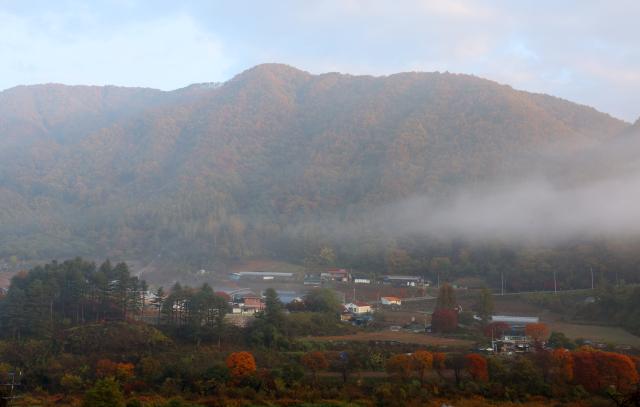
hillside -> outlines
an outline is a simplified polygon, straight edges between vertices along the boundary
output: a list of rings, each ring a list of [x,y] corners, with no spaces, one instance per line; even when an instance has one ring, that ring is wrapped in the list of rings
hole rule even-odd
[[[196,86],[173,92],[109,87],[71,87],[56,85],[16,88],[0,93],[0,149],[5,155],[0,164],[0,256],[16,255],[34,258],[75,255],[150,257],[160,253],[168,257],[218,261],[279,254],[284,229],[330,216],[346,220],[364,211],[418,194],[445,195],[457,186],[481,183],[488,179],[525,172],[539,151],[572,152],[607,143],[630,125],[593,109],[549,96],[528,93],[472,76],[443,73],[403,73],[384,77],[354,76],[333,73],[314,75],[283,65],[269,64],[252,68],[220,86]]]

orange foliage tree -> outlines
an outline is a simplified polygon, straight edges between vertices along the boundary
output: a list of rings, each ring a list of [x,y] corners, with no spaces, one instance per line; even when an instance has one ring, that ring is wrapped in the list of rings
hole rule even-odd
[[[389,358],[386,365],[386,369],[389,374],[396,376],[403,379],[409,377],[411,372],[412,362],[411,357],[405,354],[399,354],[393,356]]]
[[[315,351],[307,353],[303,356],[301,360],[303,365],[312,371],[313,375],[314,381],[317,381],[317,371],[326,369],[329,367],[329,363],[324,353],[319,351]]]
[[[429,351],[419,350],[411,355],[412,361],[412,366],[414,370],[418,372],[420,379],[421,384],[424,384],[424,377],[426,370],[431,369],[433,365],[433,355]]]
[[[531,324],[527,324],[525,328],[525,335],[531,338],[538,344],[547,339],[550,333],[549,329],[546,324],[542,323],[533,323]]]
[[[597,352],[598,366],[604,386],[614,386],[618,391],[627,392],[635,388],[639,381],[639,376],[633,361],[629,356],[612,352]]]
[[[243,378],[247,376],[251,375],[256,372],[256,364],[255,360],[253,356],[250,352],[243,351],[241,352],[236,352],[232,353],[228,356],[226,360],[226,364],[233,378]]]
[[[598,368],[595,355],[596,350],[588,347],[582,347],[573,353],[574,369],[573,373],[575,382],[583,386],[587,390],[592,391],[596,391],[600,389],[600,381]]]
[[[566,349],[560,348],[554,350],[552,353],[552,358],[550,374],[551,378],[554,383],[570,383],[574,377],[574,366],[573,355]]]
[[[629,356],[611,352],[601,352],[588,347],[583,347],[573,353],[574,367],[574,377],[575,381],[586,389],[593,392],[601,390],[610,386],[614,386],[618,391],[625,392],[630,390],[637,385],[640,379],[633,360]]]
[[[486,359],[482,355],[476,354],[469,354],[465,356],[467,365],[467,369],[472,378],[476,381],[487,382],[489,378],[488,371],[488,367]]]

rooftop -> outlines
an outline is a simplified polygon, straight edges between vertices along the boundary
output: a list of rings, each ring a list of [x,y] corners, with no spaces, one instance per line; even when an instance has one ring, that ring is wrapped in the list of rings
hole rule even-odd
[[[514,316],[500,315],[495,315],[491,317],[491,321],[494,322],[517,323],[522,323],[526,324],[533,323],[539,323],[539,317]]]
[[[243,276],[264,276],[285,277],[292,277],[294,273],[280,272],[276,272],[256,271],[240,271],[242,272],[238,272],[232,273],[232,275]]]

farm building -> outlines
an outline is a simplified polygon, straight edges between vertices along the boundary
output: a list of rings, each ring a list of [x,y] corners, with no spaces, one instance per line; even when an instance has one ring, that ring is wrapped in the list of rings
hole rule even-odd
[[[234,280],[248,279],[257,280],[292,280],[294,276],[294,273],[276,272],[250,271],[239,272],[231,273],[230,277]]]
[[[386,297],[381,297],[380,301],[382,305],[393,306],[401,306],[402,302],[400,298],[399,297],[391,296],[384,296]]]
[[[390,284],[397,287],[414,287],[423,285],[424,281],[422,277],[418,276],[410,276],[392,275],[384,276],[383,281],[386,284]]]
[[[345,269],[330,269],[325,272],[321,273],[321,279],[326,281],[348,282],[350,279],[350,273]]]
[[[371,284],[371,278],[365,275],[353,275],[352,278],[353,283],[358,284]]]
[[[502,315],[491,316],[491,323],[502,323],[507,324],[510,328],[509,330],[502,333],[501,337],[493,341],[492,346],[493,349],[498,352],[524,352],[529,350],[531,345],[530,340],[525,334],[526,325],[530,324],[539,323],[539,317],[510,316]]]

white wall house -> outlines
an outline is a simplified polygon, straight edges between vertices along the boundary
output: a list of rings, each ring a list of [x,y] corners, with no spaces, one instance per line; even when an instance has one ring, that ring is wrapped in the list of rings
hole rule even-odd
[[[364,314],[369,313],[372,311],[370,305],[366,303],[357,301],[359,302],[345,304],[345,308],[350,312],[351,312],[355,314]]]

